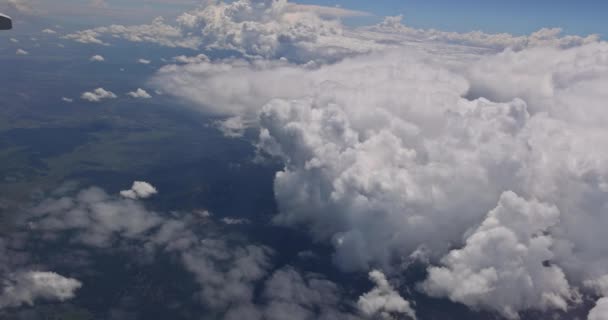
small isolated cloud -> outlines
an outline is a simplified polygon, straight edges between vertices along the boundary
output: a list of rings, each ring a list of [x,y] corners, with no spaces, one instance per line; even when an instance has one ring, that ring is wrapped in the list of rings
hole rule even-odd
[[[197,216],[205,219],[209,218],[213,216],[213,213],[207,210],[203,209],[198,209],[200,210],[195,210],[193,213]]]
[[[231,117],[227,119],[219,121],[216,124],[220,131],[227,137],[236,138],[244,136],[245,131],[251,124],[246,121],[241,117],[237,116],[235,117]]]
[[[105,58],[103,56],[99,55],[95,55],[93,56],[88,60],[95,62],[101,62],[105,61]]]
[[[151,62],[150,60],[144,59],[139,59],[136,61],[140,64],[150,64]]]
[[[68,300],[74,297],[76,291],[83,285],[79,281],[71,278],[67,278],[53,272],[44,272],[32,271],[30,272],[20,272],[12,275],[4,280],[2,291],[0,295],[0,309],[7,307],[18,307],[25,304],[32,306],[36,300],[59,301],[63,301]]]
[[[149,99],[152,97],[146,90],[139,88],[135,91],[132,91],[127,93],[127,95],[137,99]]]
[[[48,28],[43,30],[42,29],[42,33],[49,34],[56,34],[58,33],[54,30]]]
[[[402,298],[399,294],[390,284],[382,272],[376,270],[369,273],[370,280],[371,280],[375,283],[375,287],[369,292],[361,296],[358,302],[358,306],[362,313],[370,317],[374,317],[379,316],[383,319],[394,319],[393,316],[400,315],[404,315],[416,320],[415,312],[411,307],[409,302]]]
[[[91,92],[85,92],[81,95],[81,99],[86,100],[92,102],[98,102],[104,99],[114,99],[118,97],[112,92],[106,90],[102,88],[98,88]]]
[[[62,97],[62,98],[61,100],[68,103],[72,103],[74,100],[71,98],[66,97]]]
[[[10,41],[13,43],[17,43],[20,41],[15,38],[10,38]]]
[[[28,55],[29,53],[28,51],[21,49],[19,49],[16,51],[16,55]]]
[[[129,199],[143,199],[148,198],[158,193],[157,189],[153,186],[147,182],[141,181],[135,181],[130,189],[121,191],[120,194],[122,196]]]
[[[221,220],[224,224],[231,225],[239,225],[248,224],[251,222],[247,219],[241,218],[236,218],[226,217]]]

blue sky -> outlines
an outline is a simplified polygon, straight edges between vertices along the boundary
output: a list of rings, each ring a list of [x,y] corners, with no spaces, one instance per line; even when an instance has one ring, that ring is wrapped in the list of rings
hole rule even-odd
[[[544,27],[562,27],[567,34],[585,34],[596,33],[604,35],[608,34],[608,1],[604,0],[301,0],[300,3],[311,3],[330,6],[339,5],[345,8],[367,11],[379,16],[404,14],[405,23],[411,26],[463,32],[463,31],[480,30],[490,32],[507,32],[517,34],[529,33]]]

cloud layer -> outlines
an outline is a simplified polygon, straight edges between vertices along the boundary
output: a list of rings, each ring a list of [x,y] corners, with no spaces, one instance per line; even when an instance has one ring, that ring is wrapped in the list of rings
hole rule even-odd
[[[365,14],[337,8],[296,4],[283,0],[274,1],[254,0],[240,0],[232,2],[208,1],[199,8],[183,13],[172,24],[159,17],[149,24],[134,26],[115,25],[80,31],[64,37],[83,43],[108,45],[109,38],[118,38],[135,42],[148,42],[170,47],[179,47],[209,51],[217,50],[233,52],[248,58],[286,58],[291,61],[306,62],[311,60],[324,61],[334,61],[357,54],[404,46],[426,46],[433,43],[449,43],[457,45],[475,46],[479,49],[500,50],[507,48],[518,50],[529,47],[542,46],[570,47],[597,41],[598,37],[562,36],[560,29],[543,29],[528,36],[515,36],[508,34],[488,34],[481,32],[472,32],[464,34],[434,30],[423,30],[407,27],[401,23],[402,17],[389,17],[376,26],[352,29],[344,26],[340,21],[341,17]]]
[[[417,252],[426,252],[431,260],[443,266],[430,269],[428,292],[476,307],[494,310],[510,318],[527,309],[562,310],[574,302],[574,292],[608,272],[605,250],[596,236],[606,224],[602,214],[607,208],[608,154],[596,146],[606,144],[608,114],[603,106],[608,78],[606,54],[608,47],[605,42],[577,43],[571,45],[541,45],[498,53],[480,52],[473,48],[458,52],[439,47],[434,53],[422,48],[399,49],[359,56],[328,65],[297,65],[282,61],[258,61],[228,60],[165,66],[153,81],[166,92],[191,101],[208,113],[252,119],[260,128],[259,149],[284,161],[286,167],[275,176],[275,192],[280,211],[274,222],[289,226],[306,226],[316,239],[332,243],[335,249],[334,261],[344,270],[365,270],[377,265],[387,268]],[[531,229],[509,224],[509,217],[533,217],[545,210],[554,210],[553,218]],[[494,242],[514,261],[493,260],[492,266],[476,258],[481,249],[491,247]],[[527,203],[535,211],[509,209],[496,228],[487,226],[497,213],[513,203]],[[467,283],[476,272],[479,287],[462,288],[459,281]],[[516,289],[508,284],[522,282]]]
[[[390,17],[372,27],[347,28],[326,8],[299,7],[286,1],[239,0],[231,2],[209,1],[205,6],[182,14],[174,23],[159,18],[146,25],[101,27],[65,36],[79,42],[107,45],[115,39],[202,50],[201,55],[174,57],[174,64],[161,68],[150,84],[170,95],[181,98],[207,114],[227,117],[218,126],[229,136],[240,137],[249,125],[260,131],[257,145],[260,155],[279,158],[285,165],[275,176],[275,194],[279,211],[273,222],[286,227],[305,227],[315,240],[334,246],[333,262],[342,270],[365,272],[377,268],[388,274],[398,274],[405,261],[422,258],[432,264],[418,289],[433,297],[443,297],[476,309],[486,309],[515,320],[523,310],[562,311],[579,302],[579,294],[607,296],[602,287],[608,273],[608,249],[603,245],[608,211],[608,151],[598,146],[608,145],[608,91],[608,44],[593,36],[562,36],[559,29],[544,29],[527,36],[473,32],[464,34],[411,28],[402,23],[402,17]],[[77,235],[82,242],[100,246],[116,235],[141,239],[156,233],[158,246],[174,248],[201,286],[200,299],[207,306],[236,319],[242,311],[264,320],[285,313],[307,320],[325,314],[323,302],[310,297],[310,290],[325,293],[340,316],[357,317],[334,306],[342,303],[338,286],[288,269],[275,272],[265,285],[289,292],[298,291],[289,302],[269,292],[261,305],[252,303],[253,287],[272,273],[268,262],[273,250],[260,246],[240,245],[230,252],[224,238],[200,242],[183,222],[164,219],[128,199],[117,200],[93,189],[63,204],[60,215],[77,215],[54,220],[46,216],[38,222],[48,231],[56,224],[75,223],[68,228],[79,230],[95,221],[98,225]],[[387,282],[383,272],[370,273],[376,287],[359,299],[359,306],[368,316],[414,315],[411,307]],[[81,97],[92,102],[117,96],[100,88]],[[599,319],[605,314],[605,298],[601,298],[588,318]],[[122,195],[134,199],[140,197],[135,187]],[[232,269],[218,266],[231,263],[248,267]],[[210,58],[215,50],[230,58]],[[114,208],[101,216],[97,209]],[[239,302],[230,310],[228,301]]]
[[[192,213],[159,213],[146,209],[140,200],[110,195],[101,189],[93,187],[77,191],[72,195],[59,192],[43,201],[30,210],[24,224],[47,244],[61,238],[78,247],[85,246],[91,249],[117,250],[128,243],[129,252],[138,255],[144,254],[153,259],[160,253],[175,258],[185,270],[191,274],[199,289],[195,296],[210,314],[222,319],[242,319],[277,320],[286,318],[308,320],[319,319],[364,320],[379,314],[413,315],[408,302],[399,296],[380,271],[371,274],[376,287],[361,296],[358,308],[356,303],[350,300],[340,285],[328,280],[322,275],[304,272],[290,266],[276,267],[273,262],[274,250],[265,246],[246,242],[223,231],[214,230],[212,216],[206,211],[202,214]],[[29,272],[12,276],[10,284],[5,286],[5,293],[0,299],[4,306],[18,306],[22,304],[31,304],[37,299],[61,301],[72,298],[81,284],[76,280],[62,277],[53,273]],[[135,183],[133,189],[140,189],[141,184]]]

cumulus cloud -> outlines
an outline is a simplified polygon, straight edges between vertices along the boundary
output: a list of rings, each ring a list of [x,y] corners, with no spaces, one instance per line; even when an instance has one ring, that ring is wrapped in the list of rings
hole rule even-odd
[[[25,50],[21,49],[17,49],[16,54],[17,55],[29,55],[29,52]]]
[[[335,250],[334,261],[344,270],[368,270],[372,266],[390,267],[395,260],[402,260],[417,252],[426,252],[430,261],[439,265],[434,272],[453,280],[453,287],[468,277],[466,270],[487,272],[475,279],[486,282],[488,293],[479,282],[466,293],[440,285],[429,291],[475,307],[493,310],[513,318],[522,309],[562,309],[573,303],[570,295],[586,283],[608,274],[607,252],[597,237],[608,223],[602,214],[608,207],[608,152],[595,146],[608,144],[606,129],[608,113],[603,106],[608,97],[603,89],[608,84],[607,43],[590,40],[567,42],[535,42],[528,39],[526,46],[499,52],[467,48],[462,51],[445,50],[454,47],[406,48],[358,56],[330,64],[298,65],[279,60],[227,60],[165,66],[152,82],[166,93],[188,100],[206,113],[251,120],[260,127],[259,150],[282,159],[286,167],[275,176],[275,193],[280,211],[274,222],[289,226],[306,226],[315,239],[333,244]],[[547,225],[530,225],[537,228],[523,235],[504,218],[496,228],[488,226],[488,214],[522,202],[537,210],[560,213]],[[488,266],[472,258],[478,250],[494,244],[514,259],[507,264],[500,262]],[[452,258],[453,249],[471,258],[470,265]],[[528,217],[527,210],[510,210],[512,216]],[[520,281],[526,283],[512,288],[506,284]]]
[[[150,64],[151,62],[152,61],[145,59],[141,58],[136,61],[140,64]]]
[[[200,7],[183,13],[172,24],[159,17],[149,24],[134,26],[115,25],[86,30],[70,34],[66,38],[85,43],[106,44],[103,39],[118,38],[136,42],[148,42],[171,47],[180,47],[210,51],[217,50],[227,51],[249,58],[286,58],[290,61],[306,63],[311,60],[327,62],[358,54],[404,46],[417,46],[432,47],[433,43],[451,44],[495,51],[510,48],[517,50],[537,46],[571,47],[597,41],[599,36],[561,36],[561,29],[543,29],[526,36],[515,36],[508,34],[489,34],[477,31],[463,34],[454,32],[410,28],[402,24],[402,17],[388,17],[380,24],[369,27],[349,28],[340,22],[341,17],[362,15],[366,13],[331,7],[303,5],[282,0],[276,1],[240,0],[231,2],[211,1]]]
[[[105,61],[105,58],[103,56],[99,55],[94,55],[88,60],[95,62],[101,62]]]
[[[71,98],[66,97],[62,97],[62,98],[61,100],[68,103],[72,103],[74,100]]]
[[[81,95],[81,99],[86,100],[92,102],[100,102],[101,100],[108,99],[114,99],[118,97],[112,92],[106,90],[102,88],[98,88],[90,92],[85,92]]]
[[[608,298],[603,298],[599,300],[598,301],[595,306],[590,312],[587,318],[587,320],[607,320],[608,318]]]
[[[68,300],[74,297],[76,292],[82,285],[78,280],[64,277],[56,273],[49,272],[28,271],[30,272],[21,272],[11,275],[7,278],[3,279],[0,296],[0,309],[8,307],[18,307],[25,304],[32,306],[37,300],[56,301],[63,301]]]
[[[57,32],[51,29],[47,28],[47,29],[42,30],[42,33],[49,34],[56,34]]]
[[[358,307],[366,316],[374,316],[378,315],[384,319],[394,319],[393,315],[404,315],[416,320],[415,312],[411,307],[409,302],[402,298],[394,289],[390,284],[382,272],[375,270],[369,273],[369,277],[376,285],[371,291],[361,296],[358,301]]]
[[[577,123],[598,126],[608,121],[607,114],[601,106],[602,100],[607,98],[608,94],[596,88],[608,82],[607,78],[608,66],[602,57],[606,54],[607,46],[606,42],[599,42],[568,49],[562,49],[551,47],[539,47],[517,52],[509,50],[498,54],[485,57],[466,71],[471,83],[469,95],[476,96],[482,95],[489,99],[497,101],[504,101],[518,97],[523,99],[529,104],[532,111],[536,113],[547,112],[551,117],[563,120],[571,119]],[[585,108],[574,108],[577,103],[585,104]],[[519,72],[524,69],[528,72]]]
[[[153,97],[145,90],[140,88],[139,87],[136,91],[132,91],[127,93],[127,95],[137,99],[149,99]]]
[[[461,302],[471,306],[496,310],[504,316],[513,319],[518,318],[518,311],[529,309],[547,310],[553,308],[565,310],[572,299],[572,293],[564,272],[559,266],[552,263],[555,259],[555,255],[552,251],[555,243],[549,232],[559,223],[560,213],[556,207],[533,201],[527,201],[508,191],[502,195],[496,208],[490,212],[484,221],[467,239],[464,248],[453,251],[441,260],[445,267],[430,267],[428,280],[423,284],[424,290],[433,296],[447,296],[454,301]]]
[[[230,3],[215,1],[199,8],[185,13],[178,17],[174,27],[160,18],[147,25],[133,26],[121,26],[117,25],[81,31],[66,37],[80,42],[103,44],[102,37],[113,36],[136,42],[150,42],[172,47],[200,48],[210,50],[230,50],[248,56],[276,57],[289,56],[294,59],[306,61],[318,55],[322,58],[339,57],[352,52],[364,52],[376,45],[343,36],[343,29],[336,17],[348,11],[317,6],[299,6],[284,1],[263,1],[241,0]]]
[[[148,198],[158,193],[157,189],[148,182],[140,181],[135,181],[130,189],[121,191],[120,194],[122,196],[129,199],[143,199]]]
[[[13,43],[17,43],[20,41],[18,39],[14,38],[10,38],[10,41]]]

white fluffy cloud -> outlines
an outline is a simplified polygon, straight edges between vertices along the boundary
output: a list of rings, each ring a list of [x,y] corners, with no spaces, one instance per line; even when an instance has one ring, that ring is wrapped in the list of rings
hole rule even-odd
[[[510,192],[506,192],[501,197],[497,207],[490,212],[484,221],[467,239],[464,248],[453,251],[441,261],[446,267],[430,267],[428,280],[423,284],[424,290],[433,296],[448,296],[452,300],[476,307],[484,307],[498,311],[507,318],[518,318],[518,310],[535,309],[544,310],[554,308],[565,310],[572,299],[572,293],[563,271],[559,266],[553,263],[555,255],[552,251],[555,244],[550,231],[559,224],[560,213],[556,207],[533,201],[527,201]]]
[[[0,289],[0,309],[7,307],[18,307],[25,304],[32,306],[37,300],[58,301],[64,301],[73,298],[76,292],[82,285],[78,280],[67,278],[52,272],[46,272],[30,271],[28,272],[19,272],[4,279]]]
[[[101,62],[105,61],[105,58],[103,56],[99,55],[95,55],[93,56],[88,60],[95,62]]]
[[[56,34],[58,33],[54,30],[48,28],[43,30],[42,29],[42,33],[49,34]]]
[[[100,102],[101,100],[108,99],[114,99],[118,97],[112,92],[106,90],[102,88],[98,88],[90,92],[85,92],[81,95],[81,99],[86,100],[92,102]]]
[[[534,307],[564,309],[569,293],[569,281],[579,286],[583,279],[592,279],[606,273],[605,249],[588,233],[599,234],[606,221],[600,214],[607,209],[606,186],[608,153],[592,146],[606,145],[604,95],[605,73],[599,59],[606,48],[606,44],[591,44],[573,49],[538,49],[506,54],[519,56],[515,64],[527,63],[526,58],[544,55],[548,60],[545,74],[530,68],[530,77],[544,77],[558,71],[546,88],[526,95],[516,91],[527,87],[492,69],[486,61],[503,57],[489,57],[472,66],[470,73],[456,74],[432,65],[388,56],[375,60],[349,61],[325,68],[345,77],[325,76],[324,82],[309,93],[310,98],[295,100],[273,100],[261,112],[262,148],[285,159],[286,168],[275,177],[275,191],[281,212],[275,221],[289,225],[307,224],[316,237],[332,240],[336,249],[336,263],[345,268],[367,268],[371,262],[387,263],[394,255],[406,257],[421,245],[437,255],[454,243],[492,207],[503,192],[512,190],[527,198],[535,198],[564,212],[554,228],[549,257],[534,249],[520,255],[521,279],[531,279],[534,286],[528,289],[522,285],[511,291],[500,286],[516,279],[503,276],[500,270],[511,272],[507,264],[494,266],[497,277],[494,295],[481,291],[456,300],[475,306],[513,308],[500,311],[513,317],[517,311]],[[463,98],[481,84],[492,87],[477,91],[476,96],[488,96],[495,92],[503,94],[503,103],[494,103],[482,98],[471,101]],[[476,68],[486,68],[486,82],[477,79]],[[482,237],[480,247],[491,246],[492,238]],[[495,63],[496,68],[516,68],[507,64]],[[580,64],[578,68],[569,68],[564,61]],[[551,260],[551,267],[542,267],[543,259]],[[290,87],[280,93],[289,93]]]
[[[383,273],[377,270],[375,270],[369,273],[370,279],[375,283],[375,287],[369,292],[361,296],[358,301],[358,307],[366,316],[379,316],[384,319],[393,319],[393,316],[398,315],[400,319],[402,314],[416,320],[415,313],[408,302],[399,295],[390,284]]]
[[[517,50],[537,46],[570,47],[597,41],[598,37],[562,36],[560,29],[543,29],[527,36],[515,36],[508,34],[488,34],[477,31],[464,34],[434,30],[415,29],[402,25],[402,17],[387,17],[384,22],[372,27],[348,28],[340,22],[339,17],[365,14],[338,8],[297,4],[282,0],[273,1],[255,0],[240,0],[232,2],[208,1],[200,7],[184,13],[178,17],[174,23],[169,23],[159,17],[149,24],[134,26],[115,25],[80,31],[66,36],[66,38],[85,43],[106,44],[105,39],[118,38],[136,42],[149,42],[171,47],[181,47],[211,51],[216,50],[232,51],[249,58],[286,58],[291,61],[306,62],[311,60],[326,61],[335,61],[352,55],[390,48],[406,46],[428,46],[437,43],[472,46],[478,50],[502,50],[508,47]]]
[[[145,59],[141,58],[137,60],[137,63],[142,64],[150,64],[151,62],[152,61]]]
[[[16,51],[16,55],[29,55],[29,52],[25,50],[21,49],[17,49]]]
[[[595,306],[590,312],[588,316],[587,320],[608,320],[608,298],[603,298],[599,300],[598,301]]]
[[[211,1],[197,9],[185,13],[178,17],[175,26],[166,23],[162,18],[158,18],[148,25],[132,26],[124,26],[116,25],[81,31],[65,37],[84,43],[104,44],[103,38],[109,36],[117,37],[136,42],[150,42],[172,47],[200,48],[208,50],[231,50],[247,56],[275,57],[288,56],[294,59],[306,61],[312,59],[341,57],[352,52],[363,52],[378,45],[343,36],[343,27],[336,19],[336,14],[326,14],[331,11],[317,6],[298,6],[285,1],[238,0],[233,2]],[[333,11],[341,11],[333,7]]]
[[[128,96],[138,99],[149,99],[153,97],[145,90],[140,88],[139,87],[136,91],[132,91],[127,93]]]
[[[157,189],[149,183],[144,181],[135,181],[132,186],[130,190],[124,190],[120,192],[120,195],[126,198],[133,199],[143,199],[148,198],[158,193]]]
[[[303,71],[302,81],[311,88],[298,94],[311,94],[310,98],[295,100],[274,100],[266,105],[260,115],[261,130],[261,148],[284,159],[287,167],[275,177],[275,192],[281,213],[274,221],[287,225],[308,225],[316,237],[332,241],[337,249],[336,262],[345,269],[367,269],[372,262],[387,263],[395,253],[407,255],[423,244],[439,252],[484,214],[478,210],[492,200],[487,181],[470,161],[485,154],[473,147],[477,141],[464,142],[472,146],[452,149],[449,141],[453,139],[470,139],[457,122],[478,124],[476,135],[487,134],[490,139],[500,139],[520,125],[517,118],[526,117],[525,105],[520,102],[495,105],[486,101],[464,101],[459,98],[468,90],[465,79],[448,71],[420,63],[413,55],[394,54],[358,58],[310,72]],[[484,115],[504,124],[501,131],[495,132],[496,128],[483,125],[482,110],[487,110]],[[480,145],[489,149],[493,146],[489,141]],[[429,238],[428,234],[438,234],[442,237]],[[288,83],[296,88],[298,83]]]

